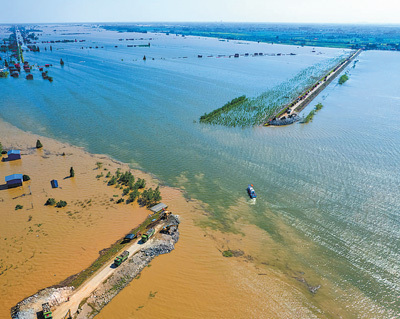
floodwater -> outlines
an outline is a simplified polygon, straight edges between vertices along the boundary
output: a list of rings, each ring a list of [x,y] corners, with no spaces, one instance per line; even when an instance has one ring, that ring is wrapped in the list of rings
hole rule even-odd
[[[240,95],[256,96],[265,90],[291,78],[307,67],[321,63],[327,63],[344,52],[336,49],[297,47],[160,35],[110,32],[88,26],[57,26],[43,27],[43,39],[88,39],[83,43],[52,44],[53,50],[37,54],[27,53],[25,58],[32,63],[52,63],[48,73],[55,78],[53,84],[42,80],[36,71],[34,82],[10,78],[1,81],[0,117],[20,128],[84,147],[91,152],[103,153],[151,172],[167,184],[183,189],[188,197],[202,202],[208,216],[197,223],[214,229],[242,234],[243,242],[235,241],[235,249],[242,249],[253,257],[253,264],[284,276],[290,287],[299,287],[314,313],[324,316],[388,318],[400,314],[399,244],[400,200],[397,195],[400,183],[397,167],[400,149],[399,132],[400,95],[399,52],[362,52],[355,67],[349,66],[350,79],[341,87],[334,81],[311,105],[322,102],[324,106],[309,124],[275,128],[254,127],[245,129],[203,125],[197,123],[199,116]],[[133,316],[139,310],[154,316],[157,311],[143,304],[150,292],[135,288],[147,282],[167,300],[167,288],[174,284],[181,293],[192,289],[192,276],[175,276],[172,281],[162,279],[164,261],[171,260],[179,268],[179,245],[190,257],[190,247],[198,247],[189,239],[183,239],[170,256],[163,256],[135,282],[105,308],[103,318],[122,318]],[[181,304],[177,309],[189,317],[198,317],[212,300],[203,296],[195,308],[192,303]],[[295,55],[229,58],[225,55],[248,52],[291,53]],[[245,190],[249,183],[254,184],[258,197],[255,203],[249,203]],[[313,296],[296,277],[302,277],[312,286],[322,285]],[[224,309],[223,299],[227,295],[213,293],[215,304]],[[199,266],[196,270],[198,280],[208,272]],[[63,35],[71,29],[91,34]],[[159,312],[165,306],[155,296],[149,302],[157,302]],[[127,47],[128,44],[148,44],[151,48]],[[127,306],[125,301],[136,297],[142,300]],[[204,250],[198,249],[204,263],[209,259]],[[62,68],[58,65],[61,56],[67,64]],[[119,42],[119,38],[145,39]],[[185,270],[191,267],[188,261],[181,264]],[[161,279],[155,282],[150,274]]]

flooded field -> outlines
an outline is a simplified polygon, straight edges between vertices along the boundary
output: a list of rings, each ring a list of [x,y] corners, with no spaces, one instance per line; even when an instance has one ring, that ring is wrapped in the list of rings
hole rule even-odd
[[[229,128],[196,123],[200,116],[243,94],[256,97],[290,79],[305,69],[339,57],[346,52],[341,49],[299,47],[159,34],[118,33],[91,26],[55,26],[43,26],[41,39],[77,39],[76,43],[56,43],[39,53],[26,53],[26,59],[40,65],[49,63],[54,82],[8,78],[0,80],[1,94],[0,116],[17,127],[86,148],[89,152],[105,154],[154,174],[164,183],[184,191],[188,202],[172,191],[164,196],[184,217],[182,237],[173,253],[156,259],[151,266],[100,313],[99,318],[119,318],[164,315],[193,318],[201,316],[229,317],[256,316],[293,318],[292,309],[297,309],[298,317],[388,318],[399,314],[399,202],[396,191],[400,184],[396,166],[399,155],[398,124],[395,120],[399,112],[399,52],[366,51],[361,54],[355,67],[348,67],[349,79],[342,87],[334,81],[315,101],[325,105],[309,124],[275,128]],[[63,253],[69,260],[81,256],[74,269],[62,262],[56,268],[72,273],[95,258],[98,250],[122,235],[129,227],[111,235],[105,225],[110,217],[106,213],[103,218],[88,220],[93,226],[87,235],[80,232],[83,223],[45,228],[52,215],[43,218],[43,226],[32,229],[56,234],[65,227],[66,249]],[[27,219],[12,207],[0,211],[21,228],[3,236],[14,240],[30,234]],[[39,244],[34,259],[42,262],[39,251],[55,254],[60,241]],[[32,265],[36,284],[44,273],[43,285],[54,283],[54,274]],[[247,199],[246,186],[253,183],[258,196],[255,204]],[[221,253],[227,249],[242,251],[241,257],[224,258]],[[228,55],[261,52],[272,55],[234,58]],[[3,295],[14,289],[11,276],[3,285]],[[19,251],[20,245],[2,247],[11,259],[12,249]],[[120,226],[126,221],[125,216],[111,220]],[[100,231],[108,234],[91,241],[93,234]],[[32,289],[24,286],[19,295],[29,294]],[[147,44],[151,47],[127,47],[131,44]],[[66,62],[63,68],[59,65],[60,57]]]

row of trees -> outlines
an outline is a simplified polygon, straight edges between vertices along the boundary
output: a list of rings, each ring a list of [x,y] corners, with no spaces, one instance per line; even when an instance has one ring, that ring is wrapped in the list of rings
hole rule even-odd
[[[160,193],[159,186],[155,189],[150,188],[146,190],[146,181],[138,177],[135,183],[135,178],[133,174],[129,171],[122,173],[119,168],[114,175],[107,173],[106,178],[110,178],[107,185],[111,186],[115,185],[123,189],[123,193],[122,196],[127,196],[126,202],[127,204],[138,200],[139,204],[148,207],[156,204],[160,202],[162,198]],[[116,202],[119,203],[123,202],[125,200],[120,200]],[[138,191],[142,189],[144,190],[142,192]]]

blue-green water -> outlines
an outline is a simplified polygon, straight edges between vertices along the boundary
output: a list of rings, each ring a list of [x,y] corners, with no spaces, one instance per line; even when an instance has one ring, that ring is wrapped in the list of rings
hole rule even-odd
[[[54,63],[49,72],[55,82],[42,81],[38,72],[34,71],[35,81],[8,78],[0,81],[1,96],[0,117],[18,127],[85,147],[91,152],[108,154],[122,161],[129,162],[153,173],[167,184],[184,188],[188,195],[209,205],[210,225],[229,231],[238,231],[235,219],[241,216],[266,231],[289,251],[295,260],[349,295],[341,297],[348,302],[358,302],[364,310],[359,317],[375,317],[378,312],[385,318],[400,314],[400,253],[400,200],[398,196],[400,177],[398,170],[400,151],[400,72],[400,53],[371,51],[362,53],[355,68],[350,68],[350,79],[343,87],[333,83],[312,103],[322,102],[324,107],[310,124],[275,128],[254,127],[244,129],[202,125],[196,122],[199,116],[242,94],[254,96],[291,78],[306,68],[319,63],[327,64],[342,54],[343,50],[319,48],[313,53],[310,48],[219,41],[215,39],[184,38],[161,35],[106,32],[88,28],[92,34],[68,36],[72,38],[87,39],[87,43],[53,44],[53,52],[26,53],[25,58],[32,63]],[[316,248],[309,250],[291,245],[278,225],[283,222]],[[215,58],[219,54],[226,55],[245,52],[286,53],[295,52],[296,56],[278,56],[227,58]],[[152,42],[151,48],[127,48],[127,42],[117,38],[154,38],[150,40],[135,40],[134,44]],[[248,183],[254,183],[258,196],[256,205],[249,205],[245,190]],[[43,38],[69,38],[51,31],[57,26],[46,29]],[[67,62],[63,69],[59,65],[60,56]],[[96,45],[105,47],[97,49],[79,49]],[[351,295],[356,290],[361,292],[359,297]],[[336,293],[325,292],[328,298]]]

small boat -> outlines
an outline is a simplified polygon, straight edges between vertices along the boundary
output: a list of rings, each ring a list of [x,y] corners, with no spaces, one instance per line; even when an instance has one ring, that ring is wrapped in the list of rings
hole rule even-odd
[[[33,75],[32,74],[28,74],[26,77],[27,80],[33,80]]]
[[[247,191],[251,199],[253,199],[257,197],[257,196],[254,189],[252,184],[250,185],[248,185]]]

